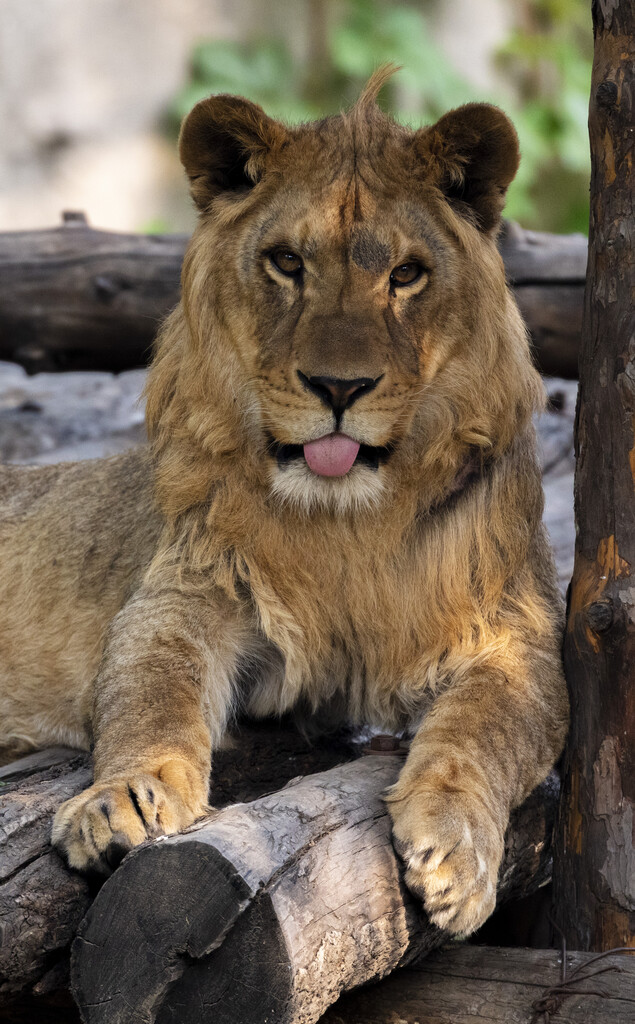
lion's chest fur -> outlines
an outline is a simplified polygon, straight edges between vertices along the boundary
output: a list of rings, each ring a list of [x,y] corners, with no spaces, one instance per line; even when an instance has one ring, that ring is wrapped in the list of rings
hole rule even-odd
[[[443,674],[441,668],[453,622],[439,630],[438,615],[443,598],[439,591],[438,547],[433,537],[406,535],[396,539],[392,531],[326,530],[308,525],[302,538],[288,537],[272,558],[271,551],[247,559],[249,588],[258,625],[256,641],[258,670],[246,680],[250,710],[257,715],[284,711],[301,701],[318,710],[334,705],[352,720],[396,729],[420,718]]]

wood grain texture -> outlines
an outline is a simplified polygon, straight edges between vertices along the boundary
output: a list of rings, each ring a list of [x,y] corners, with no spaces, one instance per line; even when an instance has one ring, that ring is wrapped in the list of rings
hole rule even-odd
[[[96,230],[80,220],[70,220],[61,227],[37,231],[0,233],[0,359],[18,361],[30,372],[73,369],[124,370],[147,363],[159,321],[179,302],[181,264],[188,239],[185,235],[145,236]],[[587,244],[581,235],[561,236],[525,231],[513,223],[506,223],[499,242],[509,280],[532,335],[537,360],[542,372],[576,378]]]
[[[419,904],[403,886],[400,864],[392,846],[390,820],[381,794],[396,780],[403,761],[395,756],[371,756],[294,782],[282,790],[251,803],[231,806],[183,834],[162,839],[134,850],[102,889],[83,922],[73,948],[73,991],[86,1024],[196,1023],[211,1013],[216,1024],[313,1024],[344,990],[383,976],[417,954],[431,950],[444,941],[444,934],[429,924]],[[549,872],[550,807],[555,807],[555,781],[552,777],[515,815],[498,884],[501,900],[544,882]]]
[[[0,1000],[29,994],[46,995],[67,985],[70,944],[97,890],[81,876],[67,869],[49,843],[52,818],[60,804],[86,787],[93,780],[89,755],[61,748],[34,753],[0,769]],[[332,767],[355,756],[358,747],[344,734],[308,744],[288,723],[276,724],[245,724],[228,746],[216,755],[212,781],[212,802],[219,808],[238,800],[249,800],[286,784],[291,778]]]
[[[523,229],[514,222],[505,222],[499,240],[499,249],[504,261],[507,279],[512,288],[521,312],[530,331],[535,360],[542,373],[573,379],[577,378],[580,335],[582,324],[584,282],[587,256],[587,240],[583,235],[575,234],[562,236]]]
[[[601,950],[635,943],[635,667],[635,405],[635,343],[633,304],[635,293],[635,218],[633,214],[633,127],[635,120],[633,69],[635,62],[635,6],[626,0],[614,0],[609,4],[593,3],[595,50],[589,120],[592,158],[591,219],[577,420],[575,495],[577,537],[564,652],[565,666],[572,697],[572,723],[568,747],[562,817],[558,831],[555,883],[556,915],[572,948]]]
[[[49,843],[52,816],[59,805],[89,784],[92,774],[87,755],[65,750],[39,752],[0,770],[0,1001],[11,994],[26,991],[47,992],[50,986],[58,987],[58,967],[63,960],[62,974],[66,975],[67,949],[90,903],[90,892],[87,880],[67,870]]]
[[[19,362],[30,372],[61,369],[99,369],[115,371],[146,364],[160,319],[179,301],[180,268],[188,237],[184,236],[133,235],[96,230],[81,221],[72,221],[52,230],[0,233],[0,358]]]
[[[321,1024],[532,1024],[532,1004],[546,988],[560,980],[561,955],[555,950],[507,949],[476,946],[452,946],[433,953],[424,960],[398,971],[383,982],[346,995],[322,1018]],[[607,992],[604,996],[577,994],[565,999],[553,1022],[559,1024],[631,1024],[635,1019],[635,956],[613,956],[597,966],[611,967],[611,971],[579,985],[581,992],[595,990],[600,986]],[[589,954],[568,953],[567,966],[569,971],[590,959]]]

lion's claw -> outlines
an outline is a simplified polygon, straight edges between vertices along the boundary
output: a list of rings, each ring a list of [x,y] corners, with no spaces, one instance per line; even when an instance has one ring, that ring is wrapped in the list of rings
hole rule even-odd
[[[191,823],[194,818],[175,789],[164,784],[153,775],[140,773],[131,777],[119,778],[96,784],[63,804],[55,816],[52,833],[52,841],[69,865],[77,870],[108,875],[117,867],[132,848],[147,839],[178,830]]]

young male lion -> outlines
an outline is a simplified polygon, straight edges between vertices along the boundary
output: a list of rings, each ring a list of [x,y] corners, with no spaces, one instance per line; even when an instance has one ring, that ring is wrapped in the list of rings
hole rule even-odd
[[[183,299],[163,327],[147,390],[151,448],[102,461],[42,468],[2,468],[0,665],[2,742],[14,751],[54,742],[94,748],[95,784],[59,808],[52,839],[73,868],[109,871],[129,848],[150,836],[183,828],[207,810],[210,757],[236,707],[258,717],[298,706],[335,710],[340,718],[416,733],[403,772],[388,798],[408,885],[422,897],[433,922],[456,933],[469,933],[491,913],[508,816],[557,760],[566,732],[567,702],[559,658],[560,609],[542,520],[542,496],[530,416],[543,400],[521,319],[507,288],[495,238],[505,194],[518,165],[517,135],[503,112],[477,103],[452,111],[431,127],[407,131],[382,114],[374,100],[387,73],[376,74],[351,112],[289,129],[243,98],[218,95],[198,104],[184,123],[179,149],[201,217],[183,263]]]

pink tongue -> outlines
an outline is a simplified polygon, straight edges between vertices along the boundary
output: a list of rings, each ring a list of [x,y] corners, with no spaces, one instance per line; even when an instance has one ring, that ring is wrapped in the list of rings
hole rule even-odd
[[[309,467],[316,475],[331,477],[337,477],[345,475],[352,467],[360,447],[359,443],[346,435],[338,433],[334,433],[304,445],[304,456]]]

